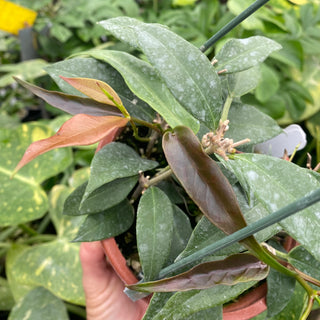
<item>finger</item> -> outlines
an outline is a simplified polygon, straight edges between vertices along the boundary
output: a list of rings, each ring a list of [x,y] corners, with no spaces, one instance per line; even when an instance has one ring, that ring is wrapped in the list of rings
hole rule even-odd
[[[141,319],[146,307],[142,302],[135,303],[132,301],[123,293],[124,285],[112,268],[107,262],[100,242],[92,242],[90,243],[82,243],[80,249],[80,259],[82,264],[83,274],[83,285],[86,298],[87,320],[107,320],[112,319],[125,320],[134,319],[136,320]]]

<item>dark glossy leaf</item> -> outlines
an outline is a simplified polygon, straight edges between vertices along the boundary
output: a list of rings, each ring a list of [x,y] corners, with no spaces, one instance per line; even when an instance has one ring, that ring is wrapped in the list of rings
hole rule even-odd
[[[10,314],[8,319],[11,320],[32,319],[33,320],[57,320],[55,319],[63,320],[67,320],[69,319],[66,307],[62,300],[58,298],[44,288],[38,287],[29,292],[19,303],[15,305]]]
[[[106,116],[102,117],[85,115],[86,114],[79,114],[66,121],[55,135],[46,139],[33,142],[26,151],[23,157],[15,168],[15,172],[17,171],[29,162],[38,156],[53,149],[69,146],[78,146],[89,145],[97,142],[108,135],[109,133],[113,133],[113,129],[123,127],[128,123],[128,119],[115,116]]]
[[[16,81],[37,96],[41,98],[49,104],[55,107],[73,115],[80,114],[85,114],[95,116],[109,116],[107,115],[117,116],[121,117],[122,115],[120,111],[114,105],[103,103],[98,102],[94,100],[88,98],[84,98],[79,96],[67,94],[55,91],[49,91],[42,88],[26,82],[21,80],[22,79],[15,78]]]
[[[236,196],[230,184],[217,165],[203,150],[199,141],[189,128],[183,127],[178,127],[172,132],[167,132],[163,138],[163,146],[166,157],[171,168],[189,195],[209,220],[226,234],[230,234],[246,226],[246,223],[238,204]],[[253,237],[243,240],[247,245],[256,243]]]
[[[87,186],[87,182],[77,188],[65,201],[63,213],[67,215],[73,215],[94,214],[108,209],[114,206],[124,200],[137,182],[138,180],[138,176],[131,176],[133,177],[120,178],[103,185],[97,189],[92,192],[83,202],[81,202]]]
[[[157,72],[150,64],[124,52],[105,50],[93,50],[88,52],[90,56],[108,63],[118,70],[125,80],[129,88],[141,99],[146,102],[157,112],[161,115],[172,128],[178,125],[184,125],[189,127],[196,133],[199,129],[199,121],[183,108],[177,101],[163,81],[159,76]]]
[[[261,280],[265,278],[269,271],[269,267],[251,254],[238,254],[219,261],[214,261],[202,263],[183,273],[172,277],[151,282],[146,282],[128,286],[131,289],[139,291],[152,292],[160,292],[185,291],[195,289],[206,289],[219,284],[228,285],[233,285],[240,282],[247,282],[253,280]]]
[[[134,211],[132,206],[126,199],[124,201],[113,207],[106,210],[102,212],[88,215],[86,219],[81,226],[77,234],[75,239],[73,241],[77,242],[90,241],[96,241],[108,238],[117,236],[130,228],[134,220]]]
[[[173,235],[173,208],[170,200],[163,191],[155,187],[151,187],[145,191],[140,200],[137,213],[137,218],[136,233],[138,250],[141,264],[145,279],[149,281],[157,278],[160,271],[165,264],[170,254]]]
[[[262,62],[274,51],[281,49],[281,45],[274,41],[265,37],[259,36],[254,36],[249,38],[243,39],[233,39],[228,41],[216,55],[216,59],[218,60],[217,67],[220,70],[225,68],[227,73],[239,72],[250,68]]]
[[[121,178],[130,177],[136,175],[141,171],[146,171],[155,168],[158,164],[157,162],[140,157],[133,149],[125,144],[116,142],[113,142],[103,147],[100,151],[96,153],[91,163],[91,173],[87,187],[85,192],[83,201],[85,201],[92,192],[109,182]]]
[[[75,58],[55,63],[47,67],[46,70],[55,81],[63,92],[74,95],[85,96],[77,90],[72,87],[59,76],[70,77],[84,77],[97,79],[108,83],[117,92],[125,107],[133,117],[136,117],[150,122],[155,118],[155,113],[148,105],[133,94],[125,83],[120,73],[109,64],[90,58]]]

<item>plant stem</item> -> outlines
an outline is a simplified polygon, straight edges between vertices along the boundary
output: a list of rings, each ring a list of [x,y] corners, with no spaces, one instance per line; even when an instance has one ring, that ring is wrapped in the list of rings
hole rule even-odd
[[[42,234],[44,232],[51,221],[51,218],[49,214],[47,214],[42,220],[38,227],[36,231],[40,234]]]
[[[35,236],[38,235],[38,231],[37,233],[35,230],[28,226],[24,224],[19,224],[19,228],[21,229],[29,235],[31,236]]]
[[[85,319],[86,319],[86,312],[84,308],[79,306],[78,306],[68,303],[65,302],[66,307],[68,311]]]
[[[232,101],[233,101],[233,98],[229,95],[228,95],[224,104],[224,105],[221,117],[221,121],[223,122],[227,120],[228,119],[228,115]]]
[[[252,4],[245,10],[227,24],[222,28],[206,42],[200,47],[200,51],[204,52],[210,48],[212,46],[221,38],[229,32],[244,20],[269,1],[270,0],[257,0]]]
[[[0,237],[0,241],[6,240],[9,237],[19,229],[17,226],[13,226],[11,227],[10,227],[1,232]]]
[[[131,120],[138,124],[145,126],[151,129],[159,132],[162,133],[162,131],[159,127],[159,126],[153,124],[143,120],[137,118],[131,117]]]
[[[161,270],[158,277],[163,278],[170,274],[175,272],[182,268],[192,264],[193,263],[200,260],[206,256],[210,255],[232,244],[240,241],[290,216],[295,213],[304,209],[319,201],[320,201],[320,189],[317,189],[307,196],[303,197],[273,213],[268,216],[261,219],[255,222],[250,225],[245,227],[206,247],[201,249],[193,254],[190,255]]]
[[[42,242],[47,242],[55,240],[57,237],[56,235],[50,234],[39,234],[37,235],[27,239],[23,239],[22,238],[21,243],[27,244],[30,244]]]
[[[172,174],[173,173],[169,166],[167,167],[156,175],[156,176],[149,180],[148,184],[148,188],[149,187],[158,183],[165,179],[169,178]]]

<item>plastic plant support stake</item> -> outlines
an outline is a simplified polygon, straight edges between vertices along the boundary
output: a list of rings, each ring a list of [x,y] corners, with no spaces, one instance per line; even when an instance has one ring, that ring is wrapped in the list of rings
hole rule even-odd
[[[296,124],[292,124],[283,130],[284,132],[273,138],[265,142],[255,145],[255,153],[261,153],[269,155],[280,158],[283,157],[285,150],[287,150],[288,155],[291,155],[295,149],[300,150],[305,147],[307,142],[306,138],[306,134],[300,126]]]
[[[0,30],[2,30],[12,34],[17,35],[21,29],[32,26],[37,16],[37,12],[5,0],[0,0]]]

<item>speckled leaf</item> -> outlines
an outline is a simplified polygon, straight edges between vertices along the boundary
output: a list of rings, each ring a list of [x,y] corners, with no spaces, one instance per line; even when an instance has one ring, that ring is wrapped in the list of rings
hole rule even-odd
[[[304,288],[302,288],[300,284],[297,281],[295,288],[295,290],[288,304],[279,314],[267,319],[272,320],[294,320],[301,319],[301,317],[306,306],[307,300],[307,294]]]
[[[271,213],[319,188],[320,188],[320,183],[309,170],[300,167],[290,162],[269,156],[256,154],[239,154],[234,156],[235,160],[231,160],[223,163],[234,172],[249,196],[254,195],[267,209]],[[293,215],[279,223],[285,230],[309,251],[316,259],[320,261],[320,235],[319,231],[320,225],[320,204],[318,203],[311,207]]]
[[[164,292],[166,293],[156,293],[152,295],[148,308],[142,320],[152,320],[155,315],[159,313],[162,308],[173,294],[174,293],[168,292]]]
[[[256,66],[249,69],[239,72],[229,74],[226,76],[227,80],[229,95],[232,97],[239,97],[247,93],[256,88],[259,82],[261,77],[260,70],[258,66]]]
[[[214,129],[218,123],[222,106],[222,100],[220,82],[218,76],[207,57],[197,48],[182,38],[163,26],[156,24],[149,24],[125,17],[118,17],[103,22],[102,26],[112,33],[115,36],[128,43],[141,49],[147,57],[153,67],[157,70],[169,89],[180,103],[197,119],[205,123],[209,128]]]
[[[320,262],[314,258],[314,256],[309,253],[306,249],[301,246],[298,246],[290,251],[288,259],[288,262],[296,268],[306,274],[316,279],[320,280]],[[316,291],[320,288],[315,287]]]
[[[265,37],[259,36],[254,36],[249,38],[243,39],[233,39],[228,41],[221,49],[216,56],[218,62],[216,66],[219,70],[226,69],[228,73],[239,72],[250,68],[262,62],[273,52],[281,49],[281,45],[274,41]]]
[[[191,130],[185,127],[178,127],[172,132],[167,132],[163,138],[163,148],[168,162],[172,170],[189,195],[209,220],[226,234],[230,234],[246,226],[246,222],[242,214],[235,194],[230,184],[217,165],[203,150],[197,137],[193,134]],[[253,248],[256,247],[256,241],[252,236],[242,241],[247,245]]]
[[[239,141],[243,139],[249,138],[250,140],[249,144],[251,145],[259,143],[268,140],[281,133],[282,133],[282,130],[277,123],[277,122],[267,115],[263,113],[253,106],[248,105],[244,104],[233,103],[230,109],[228,119],[230,120],[229,129],[226,133],[225,137],[234,139],[234,141]]]
[[[1,277],[0,278],[0,310],[2,311],[7,310],[11,310],[15,303],[14,299],[12,294],[7,280]]]
[[[157,162],[141,158],[131,147],[121,143],[113,142],[103,147],[100,151],[95,154],[91,164],[91,173],[87,187],[84,195],[84,199],[87,199],[92,192],[109,182],[121,178],[130,177],[139,173],[139,171],[146,171],[155,168],[158,164]]]
[[[237,297],[243,292],[254,285],[257,281],[252,281],[248,282],[242,283],[233,286],[219,285],[208,289],[200,290],[194,290],[183,292],[178,292],[172,296],[161,310],[152,320],[185,320],[202,311],[211,309],[229,301]],[[213,318],[206,317],[205,320],[210,320]]]
[[[66,82],[61,79],[60,76],[69,77],[84,77],[97,79],[105,82],[112,86],[113,89],[117,92],[125,107],[133,117],[136,117],[150,122],[155,118],[155,113],[148,105],[133,94],[125,83],[120,73],[108,64],[96,60],[91,58],[75,58],[59,62],[56,63],[47,67],[46,70],[49,74],[63,91],[70,94],[83,96],[85,96],[72,87]]]
[[[13,247],[10,254],[11,256],[7,264],[6,269],[9,274],[8,279],[15,299],[22,297],[27,290],[39,286],[43,287],[62,299],[77,304],[84,304],[84,294],[82,286],[82,272],[79,257],[79,244],[69,242],[77,233],[79,225],[82,223],[84,217],[70,217],[62,216],[62,211],[63,203],[71,190],[65,186],[59,185],[52,190],[50,198],[50,214],[58,235],[57,239],[46,243],[30,247],[18,248]],[[21,286],[25,289],[23,293],[21,289]]]
[[[46,138],[54,133],[47,125],[35,123],[30,123],[21,125],[15,129],[1,129],[0,134],[0,225],[4,226],[15,225],[42,217],[48,209],[48,202],[46,194],[41,187],[40,183],[66,169],[70,164],[72,160],[70,149],[55,150],[41,156],[33,162],[24,167],[24,168],[10,180],[14,168],[19,158],[22,157],[24,151],[30,143],[36,140]]]
[[[263,280],[268,274],[269,270],[268,266],[251,254],[238,254],[230,256],[223,260],[212,261],[202,263],[185,272],[172,277],[150,282],[146,282],[135,284],[128,286],[130,289],[145,292],[162,292],[185,291],[196,289],[206,289],[220,284],[227,285],[233,285],[242,282],[247,282],[253,280]]]
[[[170,253],[173,234],[173,212],[172,203],[163,191],[155,187],[151,187],[143,194],[140,200],[137,213],[137,222],[136,229],[137,243],[140,260],[146,281],[156,279],[160,271],[168,259]]]
[[[169,30],[154,24],[147,24],[136,27],[138,42],[140,47],[147,57],[150,62],[156,69],[170,90],[178,101],[197,119],[204,123],[208,128],[213,129],[217,127],[221,114],[223,102],[219,77],[215,71],[207,57],[197,48]]]
[[[54,91],[49,91],[37,86],[28,83],[16,78],[16,81],[37,96],[41,98],[49,104],[57,108],[73,115],[83,113],[88,115],[99,116],[106,116],[110,115],[115,116],[122,116],[121,112],[115,107],[112,105],[108,105],[104,103],[100,103],[91,99],[81,97],[74,95],[65,94],[60,92]]]
[[[112,181],[102,186],[95,190],[81,203],[87,184],[87,182],[78,187],[65,201],[63,213],[67,215],[71,215],[94,214],[108,209],[119,203],[126,198],[129,193],[137,182],[138,180],[138,176],[133,176],[131,177],[121,178]]]
[[[42,320],[68,320],[69,318],[65,304],[58,298],[44,288],[38,287],[29,292],[19,303],[15,305],[10,314],[8,320],[19,320],[23,319]]]
[[[76,236],[73,240],[77,242],[84,241],[95,241],[117,236],[126,231],[130,228],[134,220],[134,210],[132,206],[127,199],[120,203],[102,212],[88,215],[83,223],[80,228]]]
[[[192,233],[192,229],[190,221],[186,214],[177,206],[174,205],[173,208],[173,238],[169,258],[167,262],[168,264],[172,263],[175,259],[185,248]]]
[[[205,247],[212,243],[216,242],[222,239],[226,236],[222,231],[215,226],[204,216],[198,223],[194,229],[187,246],[183,252],[179,255],[178,259],[188,256]],[[249,209],[243,210],[244,214],[246,220],[249,225],[254,222],[268,215],[269,213],[263,206],[261,203],[259,203],[253,207]],[[280,231],[281,231],[281,227],[275,225],[258,232],[255,236],[258,242],[262,242],[267,240]],[[238,244],[234,244],[215,253],[214,256],[223,256],[232,254],[237,253],[244,250],[244,247]]]
[[[184,125],[189,127],[196,133],[199,129],[199,122],[179,104],[165,84],[158,75],[157,71],[148,63],[126,53],[125,52],[106,50],[94,50],[87,52],[90,56],[108,63],[112,65],[122,75],[131,91],[135,93],[138,97],[146,102],[167,121],[168,124],[172,127],[179,125]]]
[[[294,278],[286,275],[275,270],[271,268],[267,280],[268,289],[267,296],[267,301],[268,319],[278,314],[286,307],[290,300],[295,288],[295,282],[296,282]]]
[[[76,89],[84,94],[89,97],[96,101],[110,105],[117,106],[113,101],[109,99],[103,91],[104,89],[112,97],[116,103],[122,105],[122,101],[112,87],[106,83],[102,81],[96,79],[84,78],[70,78],[61,76],[62,79],[67,82]]]
[[[66,121],[56,134],[51,137],[33,142],[26,151],[23,157],[15,168],[15,172],[22,168],[26,164],[40,155],[53,149],[69,146],[74,146],[89,145],[97,142],[106,137],[109,133],[113,133],[113,129],[123,127],[128,123],[128,119],[115,116],[106,116],[102,117],[96,116],[91,116],[83,114],[79,114]]]

